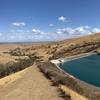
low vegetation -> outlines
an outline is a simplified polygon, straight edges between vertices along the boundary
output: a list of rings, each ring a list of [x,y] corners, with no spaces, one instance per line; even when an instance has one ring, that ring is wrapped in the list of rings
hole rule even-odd
[[[9,53],[10,55],[15,56],[25,56],[25,52],[20,48],[15,48],[14,50],[10,50]]]
[[[89,85],[88,85],[81,81],[77,79],[75,79],[68,74],[66,74],[58,69],[55,65],[49,62],[52,59],[57,59],[63,57],[71,56],[80,54],[85,53],[91,52],[95,52],[99,54],[100,54],[100,49],[97,48],[100,48],[100,39],[97,37],[100,37],[100,36],[97,35],[94,39],[91,37],[88,39],[84,39],[87,37],[85,37],[81,40],[82,39],[78,39],[78,41],[73,39],[73,40],[66,41],[62,41],[46,45],[42,45],[34,47],[24,48],[16,48],[8,52],[4,52],[5,54],[7,53],[11,55],[11,56],[18,56],[20,58],[20,56],[24,56],[23,57],[27,56],[26,58],[22,59],[17,59],[16,61],[18,62],[10,62],[6,64],[0,64],[0,78],[1,78],[10,74],[14,73],[32,65],[35,61],[37,64],[37,65],[41,72],[43,72],[45,76],[46,77],[52,81],[54,83],[51,85],[57,86],[62,85],[66,86],[70,89],[87,98],[89,98],[89,100],[100,100],[100,89],[96,89],[93,87]],[[66,100],[71,100],[71,98],[69,94],[67,94],[60,90],[61,92],[62,97],[66,98]],[[47,56],[47,60],[43,59],[43,57],[46,58]],[[47,61],[48,59],[48,62],[44,62]],[[16,58],[18,57],[14,57]]]
[[[34,54],[30,54],[32,55],[28,55],[28,57],[23,59],[18,58],[20,59],[16,59],[16,62],[14,62],[12,61],[5,64],[0,64],[0,78],[4,77],[10,74],[17,72],[26,68],[33,65],[34,61],[38,61],[41,59]]]
[[[65,46],[59,51],[54,52],[53,56],[49,59],[56,59],[62,57],[71,56],[79,54],[86,53],[93,51],[95,51],[99,46],[100,48],[100,41],[94,41],[88,42],[84,41],[81,43],[72,45],[66,46],[68,47]]]
[[[83,96],[90,99],[91,100],[99,100],[100,98],[100,89],[95,89],[91,86],[87,85],[89,84],[84,84],[86,83],[79,81],[81,80],[75,79],[69,76],[71,75],[67,74],[66,74],[58,69],[55,65],[49,62],[41,62],[43,63],[39,63],[37,64],[39,69],[40,69],[40,71],[44,73],[44,75],[52,81],[54,86],[58,86],[62,84],[63,85],[64,85],[80,94],[80,95],[84,95]],[[69,96],[67,95],[69,98],[70,100],[70,94]]]

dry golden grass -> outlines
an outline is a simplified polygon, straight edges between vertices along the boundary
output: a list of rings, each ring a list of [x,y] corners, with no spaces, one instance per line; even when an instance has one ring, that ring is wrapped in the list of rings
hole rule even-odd
[[[61,85],[60,88],[67,94],[71,96],[71,100],[88,100],[88,99],[80,95],[74,91],[63,85]]]
[[[7,96],[7,91],[8,93],[8,94],[12,92],[14,93],[14,95],[12,94],[9,95],[12,96],[16,95],[16,90],[15,92],[14,89],[15,87],[15,90],[19,89],[21,92],[20,88],[22,88],[22,90],[21,94],[26,97],[26,96],[30,96],[28,95],[30,91],[33,92],[34,95],[36,95],[36,93],[40,93],[40,87],[41,89],[41,91],[46,91],[40,95],[39,96],[43,95],[43,97],[44,99],[46,94],[50,95],[48,97],[50,98],[50,96],[56,96],[55,99],[56,100],[58,100],[57,94],[55,89],[52,89],[52,86],[50,86],[50,82],[42,75],[36,67],[34,68],[28,68],[28,71],[26,71],[27,69],[24,70],[11,75],[4,78],[0,79],[0,89],[2,86],[4,87],[9,85],[9,87],[8,89],[4,88],[4,90],[5,90],[3,95]],[[46,53],[48,52],[52,52],[55,48],[58,51],[60,51],[65,48],[71,45],[74,45],[83,43],[84,41],[87,42],[96,41],[100,41],[100,34],[94,34],[96,35],[81,37],[82,38],[72,39],[66,40],[53,43],[47,44],[30,44],[26,45],[14,44],[1,44],[0,47],[0,63],[6,63],[10,61],[15,61],[16,58],[18,58],[17,56],[15,57],[8,54],[2,53],[4,52],[8,52],[10,50],[14,50],[12,49],[19,48],[24,49],[26,54],[30,54],[34,52],[39,56],[42,56],[42,59],[45,61],[49,60],[47,59],[53,54],[51,53]],[[71,95],[72,100],[86,100],[88,99],[82,96],[70,89],[64,86],[61,86],[61,87],[66,93]],[[22,76],[22,81],[21,81],[16,82],[16,80],[20,79]],[[28,90],[26,94],[23,94],[24,90]],[[35,98],[39,98],[36,100],[42,100],[41,98],[37,97]],[[32,91],[35,89],[38,91],[36,92]],[[21,82],[21,85],[18,86],[19,83]],[[26,85],[24,86],[23,87],[23,82]],[[26,100],[33,100],[31,99],[25,99]],[[0,92],[1,93],[0,96],[2,96],[2,92]],[[51,95],[49,92],[50,89],[51,93]],[[3,99],[6,100],[11,100],[9,99]],[[41,87],[39,85],[37,84],[41,84]],[[30,81],[31,82],[33,83],[31,85]],[[33,90],[29,89],[32,88]],[[47,47],[50,46],[50,48]],[[56,52],[55,50],[54,54]],[[29,83],[29,84],[27,83],[28,81]],[[35,84],[36,86],[36,87],[34,86]],[[12,91],[10,89],[11,87]],[[62,98],[58,99],[60,100]],[[23,99],[21,99],[21,100],[25,100]],[[14,84],[12,83],[15,82]],[[24,74],[25,72],[25,76]],[[45,86],[44,84],[45,82]],[[16,97],[18,97],[17,95]],[[14,98],[13,100],[15,100]],[[16,100],[18,100],[17,98]],[[32,71],[33,70],[35,71]],[[26,73],[27,72],[29,73]],[[30,84],[30,87],[29,85]]]
[[[5,78],[0,79],[0,86],[4,86],[4,87],[13,82],[20,78],[24,75],[26,70],[27,70],[27,68],[23,70],[10,75],[5,77]]]
[[[32,66],[22,71],[17,73],[4,78],[5,79],[0,80],[0,83],[2,80],[2,83],[0,87],[0,100],[62,100],[64,99],[60,97],[58,92],[57,91],[57,87],[55,87],[51,86],[51,82],[44,77],[44,76],[35,65]]]

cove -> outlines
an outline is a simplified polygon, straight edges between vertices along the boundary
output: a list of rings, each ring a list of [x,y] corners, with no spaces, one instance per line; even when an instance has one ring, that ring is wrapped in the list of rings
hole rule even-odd
[[[94,54],[92,55],[81,58],[69,61],[63,62],[62,64],[58,64],[60,65],[58,66],[66,72],[70,74],[71,75],[72,75],[77,78],[88,83],[92,85],[95,85],[96,87],[100,87],[100,55]]]

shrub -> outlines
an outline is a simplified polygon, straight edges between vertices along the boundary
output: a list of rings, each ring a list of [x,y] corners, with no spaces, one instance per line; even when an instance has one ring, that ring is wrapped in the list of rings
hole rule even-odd
[[[33,65],[34,61],[38,60],[39,59],[36,55],[35,57],[33,53],[32,55],[31,55],[27,58],[22,59],[18,59],[17,62],[12,62],[12,61],[5,64],[0,64],[0,78],[4,77],[10,74],[17,72],[26,68]]]

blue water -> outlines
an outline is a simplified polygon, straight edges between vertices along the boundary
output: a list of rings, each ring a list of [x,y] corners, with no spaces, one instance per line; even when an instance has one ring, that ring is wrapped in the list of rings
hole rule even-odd
[[[66,62],[65,62],[59,66],[63,69],[63,70],[74,76],[79,79],[91,84],[96,86],[99,87],[100,87],[100,55],[97,55],[96,54],[89,56],[85,57],[70,61]]]

